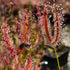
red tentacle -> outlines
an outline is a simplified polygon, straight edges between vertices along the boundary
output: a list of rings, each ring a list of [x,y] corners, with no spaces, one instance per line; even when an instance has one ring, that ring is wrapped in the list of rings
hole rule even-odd
[[[58,40],[60,31],[59,22],[58,13],[57,15],[56,6],[54,10],[55,12],[56,18],[55,23],[56,21],[56,29],[55,33],[56,31],[54,38],[51,42],[53,44],[55,44]]]
[[[44,13],[43,16],[44,14],[45,25],[45,29],[47,37],[50,43],[53,45],[57,43],[59,36],[60,27],[59,26],[59,20],[58,15],[56,10],[56,6],[54,10],[55,12],[56,18],[55,23],[56,21],[56,29],[55,34],[53,40],[49,32],[48,25],[48,15],[46,13],[46,8],[44,9]]]
[[[52,41],[52,39],[49,32],[48,25],[48,15],[46,13],[46,7],[44,10],[44,14],[42,15],[44,15],[45,27],[46,34],[50,42]]]

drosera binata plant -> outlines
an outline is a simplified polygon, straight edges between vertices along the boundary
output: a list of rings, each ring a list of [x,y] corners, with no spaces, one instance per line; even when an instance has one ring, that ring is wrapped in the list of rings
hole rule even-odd
[[[16,48],[13,46],[12,42],[11,42],[9,34],[8,34],[8,28],[7,28],[8,23],[7,23],[8,21],[6,20],[5,23],[3,23],[3,37],[4,39],[3,39],[4,40],[3,42],[4,42],[4,44],[3,47],[5,47],[5,49],[7,49],[8,53],[12,56],[10,58],[6,68],[5,68],[5,70],[8,70],[9,66],[13,63],[13,61],[16,61],[16,63],[14,65],[16,64],[18,66],[18,69],[21,69],[21,70],[23,69],[26,70],[28,68],[31,70],[32,69],[32,59],[31,59],[31,51],[37,48],[36,47],[40,44],[41,41],[41,32],[40,29],[38,29],[38,35],[37,38],[39,38],[36,40],[36,42],[34,40],[35,44],[32,47],[31,44],[30,44],[31,42],[30,42],[30,23],[29,24],[28,9],[26,9],[26,15],[25,15],[25,18],[24,21],[23,20],[20,20],[21,32],[20,33],[21,33],[21,38],[20,38],[20,41],[21,43],[20,43],[20,46],[18,48]],[[5,61],[5,59],[7,60],[7,58],[4,59],[3,61]],[[19,57],[21,57],[21,59],[19,60]],[[4,54],[3,57],[4,58],[4,56],[6,57]],[[20,60],[24,62],[20,62]],[[18,34],[18,33],[17,33]],[[6,53],[7,54],[7,53]],[[21,56],[22,56],[22,57]],[[8,57],[9,58],[9,57]]]
[[[56,3],[50,4],[49,3],[45,3],[43,4],[42,14],[41,14],[41,11],[38,9],[38,17],[39,17],[40,25],[41,28],[44,28],[45,30],[44,34],[45,34],[45,37],[47,38],[47,45],[51,46],[54,50],[56,56],[57,62],[58,63],[58,68],[60,70],[60,63],[59,63],[58,55],[57,56],[56,47],[60,41],[61,42],[61,39],[62,39],[62,34],[61,33],[63,29],[62,29],[62,22],[63,22],[63,18],[62,18],[62,12],[61,12],[61,8],[58,8],[58,5],[56,5]],[[52,29],[51,29],[51,24],[53,24],[54,23],[54,28],[53,29],[55,30],[53,31],[54,32],[52,36]],[[50,19],[53,16],[53,23],[51,23],[51,20]],[[50,15],[50,12],[52,15]],[[51,23],[51,24],[50,23]]]
[[[34,14],[38,17],[38,21],[37,18],[35,22],[35,20],[32,16],[32,13],[29,13],[28,7],[26,10],[25,8],[25,15],[21,15],[25,18],[20,19],[20,21],[19,23],[17,19],[17,21],[15,20],[17,22],[16,24],[16,33],[15,31],[14,35],[17,34],[20,41],[20,46],[19,44],[17,48],[17,46],[13,46],[12,41],[11,43],[10,37],[8,31],[8,26],[7,28],[8,23],[7,23],[8,21],[6,20],[3,25],[3,39],[4,37],[3,43],[4,41],[3,45],[4,43],[3,47],[8,51],[7,54],[10,55],[12,55],[7,57],[11,59],[8,59],[9,61],[7,64],[7,66],[5,70],[8,70],[9,66],[12,64],[14,63],[12,62],[17,61],[13,64],[15,65],[17,65],[16,70],[17,70],[17,66],[18,68],[18,70],[25,70],[27,69],[32,70],[33,65],[31,64],[33,63],[32,58],[34,55],[32,56],[33,53],[37,48],[41,42],[42,40],[42,32],[43,30],[42,31],[43,27],[45,31],[43,33],[45,33],[45,38],[46,36],[48,43],[47,41],[47,45],[52,46],[50,47],[54,48],[55,53],[57,60],[59,70],[60,70],[59,60],[57,55],[56,48],[55,48],[57,44],[58,46],[59,40],[60,42],[62,28],[61,25],[62,24],[61,21],[62,23],[61,16],[61,12],[60,14],[58,9],[57,11],[57,7],[56,4],[50,5],[51,4],[46,4],[46,2],[43,6],[42,13],[40,10],[39,6],[38,6],[36,11],[37,13],[38,14]],[[50,11],[52,13],[54,18],[53,17],[54,25],[54,32],[53,34],[55,35],[52,35],[52,29],[49,28],[51,28],[50,25],[49,15]],[[4,62],[8,62],[6,61],[4,60],[7,60],[7,58],[5,58],[5,55],[1,55],[4,56],[2,57]],[[38,64],[40,64],[36,62],[36,66],[35,70],[39,69],[38,68]],[[20,26],[20,32],[17,31],[18,29],[19,31],[17,24],[18,26],[18,22]]]

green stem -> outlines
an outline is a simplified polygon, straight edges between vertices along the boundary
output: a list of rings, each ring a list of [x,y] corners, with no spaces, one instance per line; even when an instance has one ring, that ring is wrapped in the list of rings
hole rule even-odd
[[[31,54],[31,50],[28,50],[27,54],[24,56],[24,59],[23,64],[24,64],[29,54]]]
[[[56,48],[54,48],[55,53],[57,61],[58,67],[59,70],[60,70],[60,65],[59,60],[57,55]]]
[[[12,63],[13,59],[13,57],[10,62],[6,68],[4,69],[7,70],[9,69],[9,65]]]

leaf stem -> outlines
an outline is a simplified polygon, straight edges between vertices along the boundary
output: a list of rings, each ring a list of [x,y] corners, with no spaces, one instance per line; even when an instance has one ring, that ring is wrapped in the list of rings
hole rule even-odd
[[[59,70],[60,70],[60,65],[59,60],[57,54],[55,46],[54,49],[57,61],[58,67]]]

